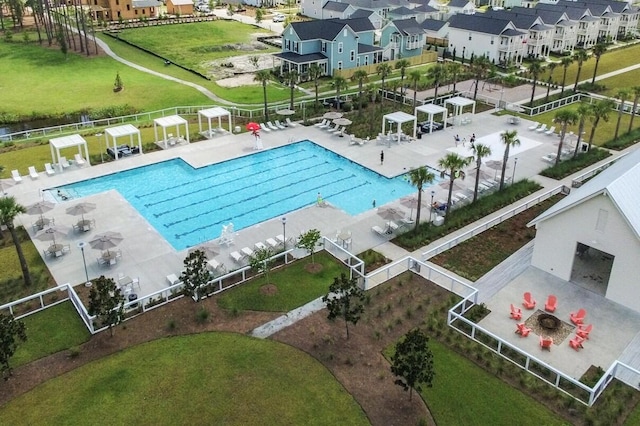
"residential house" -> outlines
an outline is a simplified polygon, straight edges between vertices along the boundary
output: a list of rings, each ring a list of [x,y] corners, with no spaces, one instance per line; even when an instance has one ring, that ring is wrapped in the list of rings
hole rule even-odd
[[[553,40],[550,51],[558,54],[572,53],[575,48],[577,43],[577,32],[578,22],[570,19],[567,14],[559,10],[550,10],[542,8],[535,8],[515,7],[510,10],[515,13],[532,14],[540,17],[545,24],[554,27]]]
[[[92,18],[96,20],[112,21],[116,21],[121,19],[126,20],[145,18],[157,18],[159,9],[162,3],[155,0],[87,0],[90,7]]]
[[[427,19],[438,20],[444,20],[444,14],[438,9],[433,7],[428,4],[424,4],[419,6],[413,9],[421,14],[415,19],[420,23]]]
[[[427,45],[434,45],[446,47],[448,46],[448,41],[447,37],[449,29],[449,23],[441,20],[427,19],[420,23],[425,33],[426,39],[425,41]]]
[[[420,12],[415,9],[410,9],[406,7],[402,6],[403,7],[396,8],[388,11],[387,17],[389,21],[405,19],[410,19],[412,18],[417,20],[419,16],[421,17],[423,16]]]
[[[382,49],[374,44],[374,28],[372,22],[365,18],[343,20],[339,19],[327,20],[316,20],[304,22],[295,22],[288,25],[282,33],[282,51],[274,56],[281,58],[281,71],[286,72],[292,69],[296,70],[301,75],[301,79],[305,79],[311,64],[318,64],[326,75],[332,76],[334,70],[347,69],[380,62],[382,55]]]
[[[194,7],[193,0],[166,0],[166,9],[168,14],[175,15],[193,15],[194,11]]]
[[[468,0],[450,0],[446,6],[448,11],[448,15],[450,16],[455,14],[459,14],[472,15],[476,13],[476,9],[474,3]]]
[[[536,235],[531,265],[562,279],[583,285],[613,301],[640,313],[640,292],[637,278],[640,274],[640,194],[637,187],[640,180],[640,148],[625,156],[577,189],[572,189],[570,194],[532,221],[528,226],[536,226]]]
[[[513,12],[505,10],[491,10],[484,13],[484,16],[508,20],[512,22],[518,30],[524,31],[528,34],[526,40],[525,56],[529,58],[548,58],[553,42],[554,27],[545,24],[539,16],[532,14],[526,14]]]
[[[393,60],[416,56],[421,54],[425,45],[426,35],[420,24],[413,17],[409,19],[395,20],[389,22],[382,30],[382,34],[380,40],[380,44],[383,48],[382,57],[383,60]]]
[[[615,41],[617,39],[619,23],[621,15],[613,12],[609,6],[604,4],[589,4],[589,8],[580,7],[576,7],[574,2],[564,2],[561,4],[545,4],[541,3],[536,5],[536,9],[554,10],[564,12],[571,19],[575,21],[579,21],[578,17],[582,16],[586,13],[599,20],[597,39],[602,41],[607,40]]]
[[[527,36],[526,32],[518,30],[510,20],[488,17],[481,14],[472,15],[458,14],[449,18],[449,31],[448,38],[450,52],[456,51],[456,56],[468,59],[472,56],[486,56],[491,62],[501,66],[520,65],[524,56]]]
[[[376,30],[378,30],[382,28],[384,20],[379,14],[373,11],[369,10],[361,9],[357,9],[348,17],[349,19],[366,18],[371,22]]]
[[[340,0],[340,3],[350,4],[355,10],[363,9],[375,12],[384,19],[386,20],[389,11],[401,7],[411,8],[411,3],[407,0]],[[330,19],[328,18],[324,18],[322,10],[326,2],[331,0],[301,0],[300,5],[301,14],[305,16],[317,19]]]
[[[334,1],[327,1],[322,8],[321,13],[321,18],[317,19],[348,19],[349,17],[356,9],[352,6],[348,4]]]

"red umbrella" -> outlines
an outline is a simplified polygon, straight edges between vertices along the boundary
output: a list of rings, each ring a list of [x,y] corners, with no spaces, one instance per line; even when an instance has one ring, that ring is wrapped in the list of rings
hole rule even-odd
[[[246,126],[247,130],[252,131],[256,131],[261,129],[260,125],[257,123],[253,122],[249,122]]]

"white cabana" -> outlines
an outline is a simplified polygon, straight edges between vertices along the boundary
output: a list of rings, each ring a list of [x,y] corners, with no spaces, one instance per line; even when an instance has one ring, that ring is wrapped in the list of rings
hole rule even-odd
[[[78,134],[74,134],[72,135],[49,139],[52,158],[52,162],[58,165],[60,173],[63,171],[63,165],[60,160],[61,157],[60,152],[61,149],[78,146],[78,155],[82,156],[82,146],[84,146],[84,153],[85,151],[84,159],[89,166],[90,164],[87,142],[83,137]]]
[[[420,106],[416,107],[414,113],[417,118],[418,112],[422,112],[428,114],[428,122],[430,123],[434,121],[434,115],[443,114],[443,121],[444,127],[446,130],[447,120],[447,112],[448,112],[447,108],[433,104],[427,104]],[[429,133],[432,133],[433,129],[433,126],[429,126]]]
[[[109,137],[111,137],[113,144],[113,152],[116,160],[118,159],[119,153],[117,139],[125,136],[129,136],[129,143],[128,145],[130,149],[134,146],[134,135],[137,135],[137,141],[138,149],[139,153],[142,153],[142,147],[140,130],[136,127],[130,124],[120,126],[108,128],[105,129],[105,142],[108,149],[110,145]]]
[[[453,110],[453,122],[457,125],[461,124],[460,115],[461,117],[464,107],[472,105],[472,115],[476,114],[475,113],[475,101],[471,99],[464,98],[464,97],[457,96],[452,98],[445,100],[445,108],[447,105],[451,105]]]
[[[217,117],[218,121],[218,128],[222,128],[222,118],[226,116],[228,120],[229,132],[232,133],[232,122],[231,113],[227,110],[221,107],[212,107],[214,108],[203,109],[198,112],[198,116],[199,132],[202,133],[202,117],[206,118],[208,122],[208,134],[210,138],[213,134],[212,129],[212,119]]]
[[[185,137],[188,144],[189,141],[188,121],[178,115],[175,115],[154,119],[154,133],[156,142],[160,141],[158,138],[157,126],[161,126],[163,133],[162,141],[164,141],[164,147],[167,148],[169,143],[174,144],[176,140],[181,138],[180,128],[183,124],[185,127]],[[171,128],[175,127],[176,134],[167,133],[167,128]]]
[[[382,121],[382,133],[385,134],[387,121],[390,123],[397,123],[397,136],[399,142],[401,135],[401,126],[403,123],[413,121],[413,136],[415,139],[416,133],[416,116],[405,113],[401,111],[396,112],[384,115]]]

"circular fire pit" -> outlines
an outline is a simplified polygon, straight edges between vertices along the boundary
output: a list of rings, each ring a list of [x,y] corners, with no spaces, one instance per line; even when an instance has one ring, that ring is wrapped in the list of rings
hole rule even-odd
[[[561,324],[561,320],[554,316],[550,314],[543,313],[538,316],[538,324],[546,330],[553,331],[557,330]]]

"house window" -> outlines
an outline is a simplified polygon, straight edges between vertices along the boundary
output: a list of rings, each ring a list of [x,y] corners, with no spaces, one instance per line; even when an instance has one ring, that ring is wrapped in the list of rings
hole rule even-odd
[[[142,9],[142,14],[145,15],[146,13],[146,9]]]
[[[94,5],[95,5],[99,4],[97,2],[97,0],[94,0]]]
[[[470,33],[468,33],[468,40],[471,41],[472,39],[472,34]]]
[[[138,15],[138,11],[139,10],[135,9],[135,15]]]
[[[299,42],[294,42],[294,51],[297,53],[299,53]]]
[[[340,42],[338,44],[338,53],[343,53],[343,44],[344,43]]]
[[[494,39],[495,38],[491,37],[490,44],[493,45],[494,45]]]
[[[127,11],[131,10],[130,9],[130,5],[128,3],[126,6]]]
[[[321,51],[324,53],[326,53],[327,49],[327,45],[326,42],[322,42]]]
[[[604,232],[605,230],[606,225],[608,216],[608,211],[603,209],[599,209],[598,216],[595,229],[599,232]]]
[[[337,69],[340,70],[344,69],[343,68],[342,61],[338,61],[337,65]]]
[[[347,37],[348,33],[347,29],[345,28],[343,31],[343,37]]]
[[[355,50],[351,50],[350,53],[350,59],[352,63],[355,59]]]
[[[116,5],[119,5],[119,0],[116,0]]]

